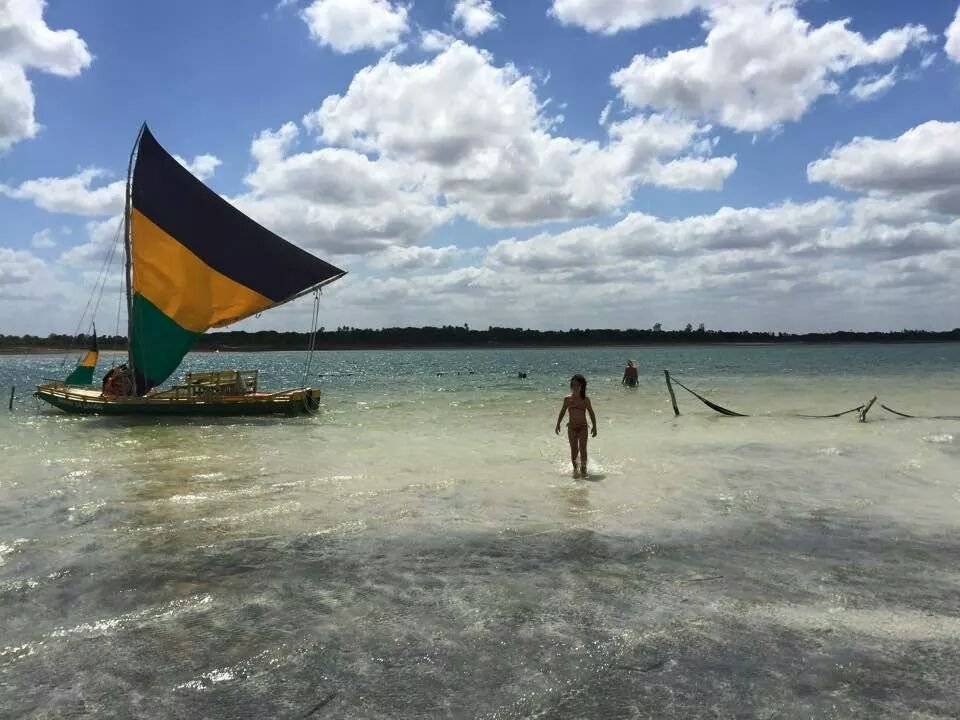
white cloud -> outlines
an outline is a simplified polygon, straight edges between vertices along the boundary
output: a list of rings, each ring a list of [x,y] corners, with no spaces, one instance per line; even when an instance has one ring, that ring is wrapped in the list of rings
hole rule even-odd
[[[498,27],[503,16],[494,9],[491,0],[458,0],[453,10],[453,22],[459,26],[463,33],[471,37],[477,36]]]
[[[817,27],[800,18],[792,0],[747,0],[712,4],[705,25],[708,34],[702,46],[675,51],[658,58],[638,53],[628,66],[613,73],[611,79],[625,101],[635,107],[677,111],[693,117],[706,117],[738,131],[763,131],[802,117],[819,97],[839,92],[837,80],[853,68],[893,62],[910,48],[931,40],[924,27],[913,24],[888,31],[872,42],[847,28],[848,20],[833,21]]]
[[[351,53],[365,48],[382,49],[396,45],[401,37],[408,29],[408,11],[405,6],[385,0],[313,0],[302,12],[302,17],[308,26],[312,38],[340,53]]]
[[[45,334],[49,332],[74,332],[77,319],[75,312],[65,312],[64,308],[82,308],[89,296],[100,266],[99,260],[95,270],[87,266],[64,267],[60,260],[47,262],[29,251],[0,247],[0,332],[12,334]],[[101,317],[112,325],[116,316],[116,305],[113,301],[101,307]],[[120,289],[120,274],[108,286],[112,296],[113,288]]]
[[[893,87],[896,83],[898,70],[895,66],[891,71],[883,75],[877,76],[871,76],[867,78],[861,78],[851,90],[850,93],[857,101],[866,101],[874,99],[883,94]]]
[[[826,182],[845,189],[861,192],[914,193],[960,190],[960,122],[929,121],[907,131],[897,138],[886,140],[859,136],[847,144],[834,148],[827,157],[809,164],[807,174],[810,182]]]
[[[832,227],[843,218],[843,207],[831,199],[801,205],[788,203],[768,208],[723,208],[712,214],[667,221],[644,213],[632,213],[610,227],[584,226],[557,234],[542,234],[525,241],[503,240],[491,248],[487,261],[496,267],[514,267],[531,271],[568,270],[593,264],[598,267],[613,266],[623,260],[647,261],[658,258],[691,257],[719,251],[744,250],[787,250],[818,236],[822,229]]]
[[[429,193],[443,199],[445,207],[486,225],[512,225],[585,217],[615,210],[628,200],[636,186],[645,183],[691,189],[717,189],[736,166],[735,158],[709,158],[713,143],[702,143],[710,127],[658,115],[638,116],[607,127],[608,139],[604,144],[553,134],[559,119],[545,115],[534,81],[511,65],[496,67],[488,54],[458,41],[428,62],[403,66],[390,56],[357,73],[345,94],[327,97],[318,110],[306,116],[303,123],[328,145],[347,148],[404,166],[407,176]]]
[[[0,151],[6,150],[18,141],[34,137],[41,129],[35,117],[35,99],[26,72],[34,69],[65,77],[74,77],[93,61],[85,43],[74,30],[51,30],[43,20],[44,2],[40,0],[1,0],[0,5]]]
[[[98,168],[86,168],[69,177],[43,177],[25,181],[16,187],[0,183],[0,194],[15,199],[33,202],[39,208],[50,212],[86,216],[104,216],[122,212],[125,193],[126,180],[118,180],[105,184],[94,186],[97,181],[101,181],[110,175],[108,171]],[[196,155],[191,162],[176,154],[174,158],[201,180],[208,180],[222,162],[216,157],[209,154]]]
[[[608,34],[614,34],[623,30],[635,29],[660,20],[685,16],[695,10],[708,7],[713,4],[712,0],[554,0],[549,13],[564,24],[578,26],[590,31]]]
[[[0,246],[0,297],[6,297],[5,293],[10,292],[10,286],[23,285],[42,275],[45,268],[45,263],[27,251],[13,249]]]
[[[30,243],[34,249],[50,249],[56,247],[57,244],[53,237],[53,232],[51,229],[47,228],[33,234]]]
[[[326,293],[324,311],[326,325],[386,326],[458,323],[516,325],[517,307],[523,308],[523,324],[534,327],[649,326],[658,321],[671,328],[705,321],[709,327],[772,327],[776,329],[821,329],[917,326],[954,327],[958,290],[954,275],[960,268],[960,220],[945,219],[919,204],[899,198],[869,197],[853,201],[824,200],[722,210],[675,220],[633,212],[610,226],[588,225],[522,240],[505,239],[484,250],[468,251],[455,247],[388,246],[349,266],[358,271]],[[98,269],[116,236],[120,217],[88,223],[89,242],[49,266],[27,253],[13,257],[0,251],[0,274],[7,282],[0,294],[15,301],[0,303],[0,322],[9,331],[46,331],[37,322],[41,296],[53,307],[50,294],[58,291],[56,268]],[[304,308],[293,307],[259,321],[258,327],[302,328]],[[83,298],[85,290],[59,283],[59,291]],[[11,314],[34,313],[27,325]],[[115,306],[111,301],[107,320],[112,324]],[[28,282],[31,277],[45,277],[42,284]],[[450,267],[471,259],[466,267]]]
[[[16,199],[31,201],[38,207],[51,212],[90,216],[105,215],[122,211],[125,188],[125,180],[120,180],[97,187],[92,187],[93,182],[109,174],[105,170],[94,168],[87,168],[72,176],[60,178],[46,177],[25,181],[15,188],[0,184],[0,194]]]
[[[798,204],[789,202],[762,208],[724,208],[714,213],[673,220],[633,212],[611,226],[587,225],[556,233],[544,233],[525,240],[507,239],[493,245],[476,264],[455,269],[394,274],[384,279],[367,274],[341,289],[328,309],[332,315],[379,326],[459,322],[516,325],[516,308],[522,307],[524,325],[535,327],[649,326],[660,321],[670,328],[703,321],[712,327],[773,327],[777,329],[815,329],[903,327],[904,323],[953,328],[958,288],[951,274],[960,268],[960,222],[931,218],[926,210],[891,200],[868,199],[849,202],[828,199]]]
[[[260,134],[250,148],[256,167],[245,179],[249,191],[231,200],[245,212],[290,240],[327,253],[350,255],[379,252],[377,263],[437,262],[450,256],[419,247],[427,234],[458,215],[489,226],[520,225],[606,214],[623,206],[641,183],[685,189],[719,189],[736,167],[735,157],[711,157],[715,143],[708,126],[658,115],[638,116],[606,126],[606,143],[559,136],[554,131],[558,119],[546,115],[533,80],[510,65],[498,68],[487,53],[457,41],[429,61],[404,66],[391,54],[357,73],[345,94],[330,96],[302,121],[320,143],[319,148],[300,150],[300,129],[292,122]]]
[[[422,51],[429,52],[439,52],[444,50],[456,41],[454,37],[445,33],[435,30],[429,30],[421,32],[420,47]]]
[[[612,108],[613,103],[610,100],[604,107],[598,119],[598,124],[602,126],[606,125],[610,115]]]
[[[605,143],[555,135],[556,118],[547,116],[533,80],[511,66],[497,67],[488,54],[458,41],[427,62],[403,66],[392,54],[357,73],[345,94],[329,97],[302,121],[320,146],[301,149],[301,128],[291,122],[257,136],[250,147],[255,166],[245,179],[248,191],[229,200],[260,222],[297,243],[329,255],[349,256],[351,263],[368,253],[371,269],[433,269],[454,261],[454,248],[423,247],[423,238],[455,217],[467,217],[488,226],[528,224],[605,214],[622,207],[641,183],[688,189],[718,189],[737,166],[733,157],[711,157],[715,143],[708,126],[658,115],[638,116],[607,125]]]
[[[213,155],[208,154],[196,155],[193,160],[189,161],[178,155],[174,155],[174,158],[200,180],[203,181],[207,180],[213,176],[216,170],[222,163],[220,159]]]
[[[370,263],[372,267],[383,270],[416,270],[445,267],[449,265],[464,253],[454,245],[449,245],[441,248],[436,248],[427,246],[391,247],[372,257]]]
[[[264,131],[253,142],[251,152],[257,164],[246,180],[251,192],[232,199],[240,208],[270,228],[298,243],[336,253],[361,253],[380,249],[396,244],[411,245],[448,217],[448,212],[435,205],[431,196],[405,166],[384,158],[373,160],[354,150],[339,148],[323,148],[310,152],[292,153],[300,131],[292,122],[275,131]]]
[[[957,12],[954,19],[945,32],[945,51],[948,57],[955,62],[960,63],[960,7],[958,7]]]
[[[84,269],[99,269],[109,253],[121,240],[123,216],[119,214],[107,219],[90,221],[86,225],[87,241],[67,249],[60,255],[59,264],[68,267]]]
[[[717,158],[684,158],[671,160],[665,163],[654,161],[647,167],[646,178],[651,184],[669,188],[695,190],[722,190],[726,179],[735,171],[738,162],[732,157],[719,157]]]

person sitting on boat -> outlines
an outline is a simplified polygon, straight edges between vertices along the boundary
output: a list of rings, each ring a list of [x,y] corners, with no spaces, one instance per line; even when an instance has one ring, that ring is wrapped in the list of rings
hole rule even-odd
[[[631,387],[636,387],[638,383],[638,371],[633,360],[628,360],[624,373],[622,381],[622,384]]]
[[[133,386],[133,378],[126,363],[122,365],[112,368],[106,373],[103,379],[102,390],[103,395],[118,396],[127,396],[131,394]]]

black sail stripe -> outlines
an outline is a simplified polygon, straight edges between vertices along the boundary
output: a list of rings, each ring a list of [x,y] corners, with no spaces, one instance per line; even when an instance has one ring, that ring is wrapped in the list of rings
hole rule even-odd
[[[212,268],[275,302],[282,302],[314,286],[343,275],[344,271],[291,244],[244,215],[197,179],[160,146],[148,129],[144,128],[138,150],[132,185],[132,205]]]

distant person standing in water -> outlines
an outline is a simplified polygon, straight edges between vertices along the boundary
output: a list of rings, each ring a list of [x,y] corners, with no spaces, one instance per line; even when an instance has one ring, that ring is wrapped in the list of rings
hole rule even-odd
[[[563,405],[557,420],[555,431],[559,435],[561,423],[565,413],[569,412],[568,435],[571,452],[571,460],[573,467],[573,478],[587,477],[587,424],[586,417],[588,413],[592,424],[591,435],[597,437],[597,421],[590,400],[586,394],[587,382],[583,375],[577,374],[570,381],[571,394],[564,398]]]
[[[631,387],[636,387],[638,383],[638,371],[633,360],[628,360],[624,373],[622,381],[622,384]]]

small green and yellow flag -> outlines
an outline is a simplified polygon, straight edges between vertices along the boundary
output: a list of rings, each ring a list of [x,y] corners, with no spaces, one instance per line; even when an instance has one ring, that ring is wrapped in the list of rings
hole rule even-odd
[[[131,262],[130,291],[130,354],[135,373],[137,394],[142,394],[168,379],[199,336],[209,328],[224,326],[288,301],[345,275],[344,271],[286,241],[244,215],[201,182],[160,146],[144,125],[137,148],[130,189],[128,254]]]
[[[94,372],[99,356],[96,330],[94,329],[92,339],[91,346],[81,359],[76,367],[64,381],[68,385],[92,385]]]

